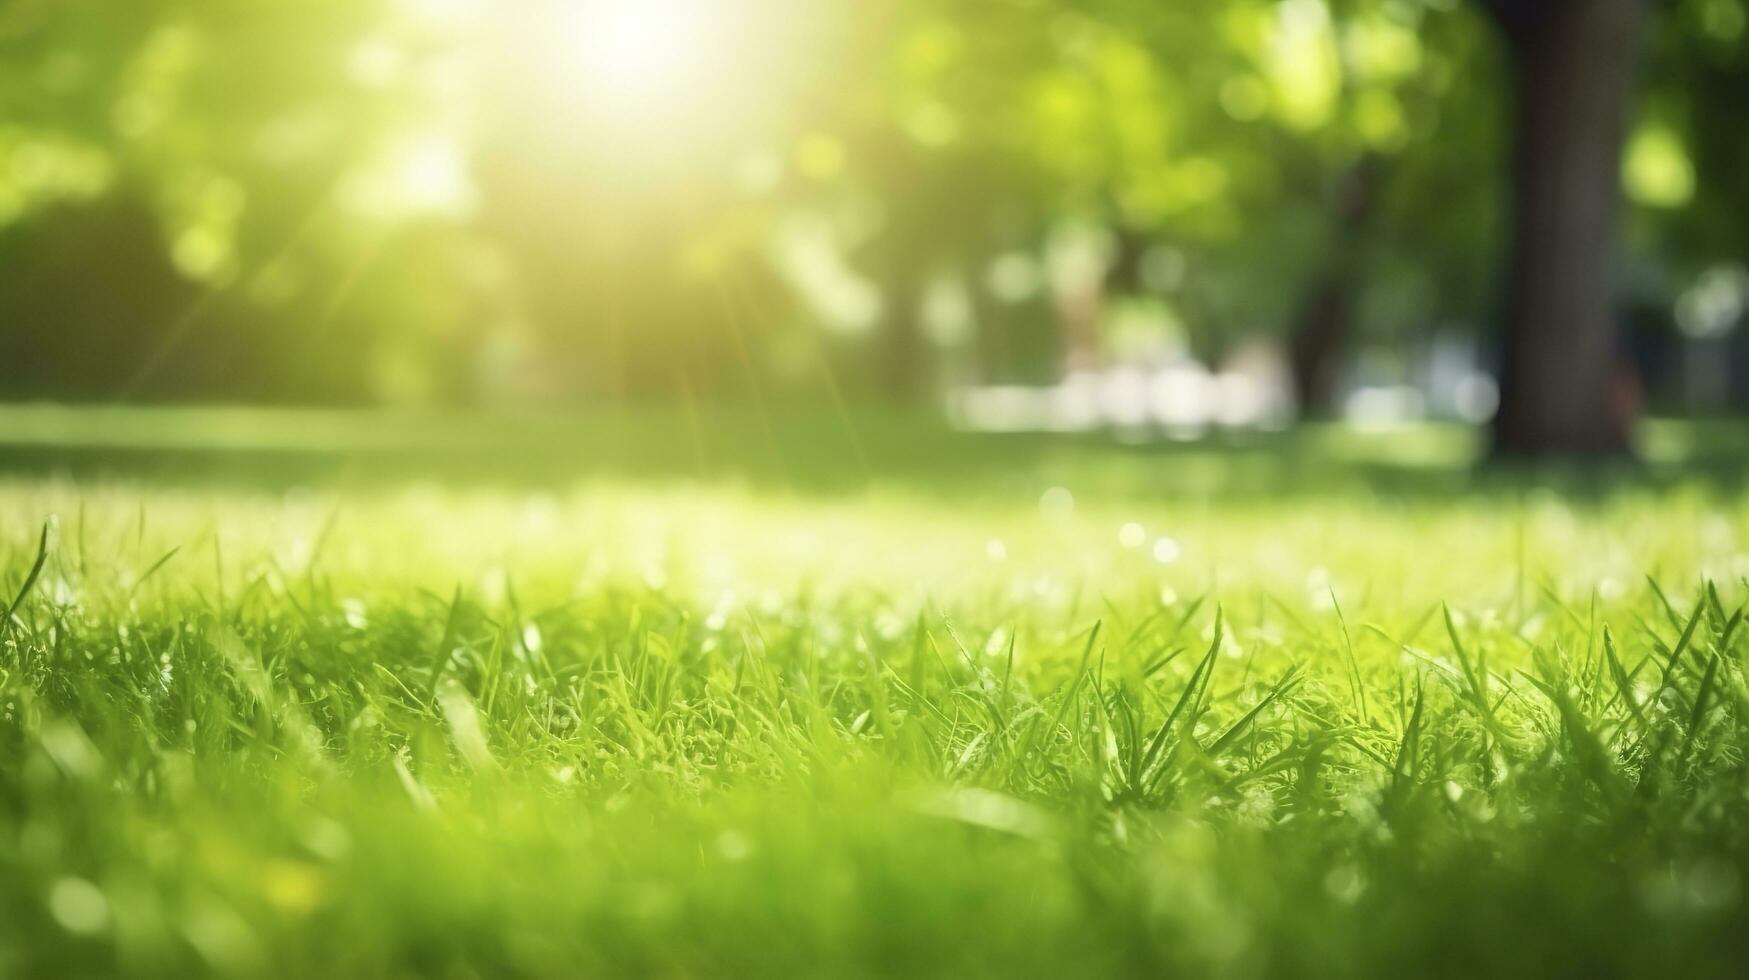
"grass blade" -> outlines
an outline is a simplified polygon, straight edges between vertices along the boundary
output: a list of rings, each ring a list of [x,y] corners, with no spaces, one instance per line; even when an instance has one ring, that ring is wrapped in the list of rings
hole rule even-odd
[[[9,629],[15,613],[22,605],[38,581],[48,559],[49,549],[50,524],[45,523],[42,528],[39,539],[38,551],[34,563],[16,594],[7,607],[4,616],[0,616],[0,634]]]

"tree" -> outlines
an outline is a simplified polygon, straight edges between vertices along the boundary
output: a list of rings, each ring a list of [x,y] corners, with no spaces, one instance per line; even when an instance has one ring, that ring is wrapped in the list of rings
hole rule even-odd
[[[479,289],[465,273],[476,249],[465,227],[466,181],[458,150],[429,132],[448,108],[422,84],[419,29],[387,0],[319,0],[269,9],[145,0],[123,10],[96,2],[18,4],[0,14],[0,161],[0,251],[15,257],[0,293],[0,315],[10,335],[0,354],[0,387],[61,397],[332,401],[410,399],[459,391],[472,366]],[[88,280],[94,267],[119,288],[93,291]],[[70,351],[89,355],[57,361],[47,355]]]
[[[1620,372],[1612,307],[1612,276],[1620,195],[1621,159],[1643,16],[1643,0],[1479,0],[1498,29],[1508,52],[1515,117],[1510,162],[1511,210],[1500,410],[1494,425],[1495,453],[1505,457],[1557,455],[1610,456],[1628,452],[1630,418],[1618,396]]]
[[[1331,245],[1323,268],[1316,272],[1289,329],[1288,348],[1290,376],[1302,415],[1320,415],[1335,410],[1342,355],[1355,311],[1354,303],[1363,273],[1361,258],[1376,212],[1387,163],[1382,155],[1363,156],[1341,178],[1333,207]]]
[[[1481,36],[1474,18],[1446,16],[1437,5],[1367,0],[1214,0],[1171,4],[1110,0],[1096,7],[1104,26],[1123,38],[1118,54],[1144,57],[1160,91],[1147,99],[1126,88],[1097,93],[1115,139],[1102,140],[1093,126],[1068,139],[1045,119],[1035,127],[1049,154],[1089,159],[1063,173],[1060,183],[1098,185],[1115,203],[1109,220],[1121,234],[1171,246],[1194,270],[1166,298],[1207,356],[1218,357],[1228,338],[1261,329],[1284,335],[1289,374],[1304,415],[1335,413],[1349,347],[1359,338],[1399,341],[1416,327],[1478,319],[1485,247],[1496,208],[1477,161],[1490,155],[1493,86],[1461,83],[1461,66]],[[1114,146],[1103,156],[1079,148]],[[1085,68],[1071,77],[1097,77]]]

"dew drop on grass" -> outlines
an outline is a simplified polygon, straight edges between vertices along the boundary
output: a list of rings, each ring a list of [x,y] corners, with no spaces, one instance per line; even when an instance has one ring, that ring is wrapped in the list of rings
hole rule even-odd
[[[1353,904],[1364,894],[1367,884],[1364,871],[1356,865],[1345,863],[1334,868],[1325,876],[1324,885],[1327,894],[1334,900],[1342,904]]]
[[[890,611],[884,611],[876,617],[875,628],[876,632],[883,640],[892,641],[903,635],[907,626],[906,622]]]
[[[1177,562],[1182,556],[1182,546],[1175,539],[1162,536],[1155,541],[1152,554],[1155,560],[1160,564],[1167,565]]]
[[[1053,486],[1042,494],[1039,504],[1041,514],[1049,520],[1063,520],[1073,516],[1075,509],[1075,499],[1071,491],[1061,486]]]
[[[1144,526],[1134,521],[1123,525],[1120,529],[1118,535],[1118,541],[1123,548],[1134,550],[1143,546],[1146,542],[1147,532]]]

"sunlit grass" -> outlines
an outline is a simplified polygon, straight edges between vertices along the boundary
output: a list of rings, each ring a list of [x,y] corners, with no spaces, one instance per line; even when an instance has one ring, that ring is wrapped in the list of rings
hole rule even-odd
[[[344,469],[249,475],[259,455],[148,465],[100,448],[109,475],[15,462],[0,487],[0,761],[0,972],[18,975],[894,975],[1730,974],[1741,951],[1749,697],[1742,660],[1749,510],[1729,484],[1628,478],[1581,495],[1516,483],[1455,488],[1444,475],[1381,484],[1342,463],[1291,461],[1286,438],[1263,458],[921,438],[913,448],[959,479],[916,478],[870,423],[860,427],[877,467],[854,482],[804,480],[832,442],[775,435],[782,469],[658,471],[578,460],[568,481],[447,443],[421,458],[444,482]],[[643,449],[684,454],[687,438],[654,439]]]

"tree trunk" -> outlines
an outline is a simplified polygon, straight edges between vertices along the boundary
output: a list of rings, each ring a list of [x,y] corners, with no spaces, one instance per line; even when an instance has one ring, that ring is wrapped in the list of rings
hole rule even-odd
[[[1289,371],[1301,417],[1309,418],[1334,416],[1341,378],[1342,355],[1347,347],[1364,252],[1387,168],[1383,158],[1370,154],[1359,159],[1341,175],[1332,207],[1332,226],[1324,264],[1307,287],[1304,300],[1295,315],[1288,343]]]
[[[922,318],[923,288],[920,275],[907,272],[898,277],[898,282],[889,294],[882,325],[879,377],[882,385],[882,394],[891,404],[910,407],[919,401],[924,389],[924,341]]]
[[[1629,449],[1630,412],[1619,397],[1625,372],[1617,348],[1612,303],[1613,265],[1620,194],[1620,165],[1643,11],[1640,0],[1495,0],[1490,5],[1511,52],[1516,123],[1511,161],[1512,207],[1501,404],[1494,428],[1494,453],[1502,457],[1625,455]]]
[[[1349,276],[1338,270],[1326,270],[1315,281],[1296,316],[1288,347],[1288,368],[1300,417],[1304,419],[1330,418],[1336,414],[1341,378],[1342,354],[1347,345],[1355,284]]]

